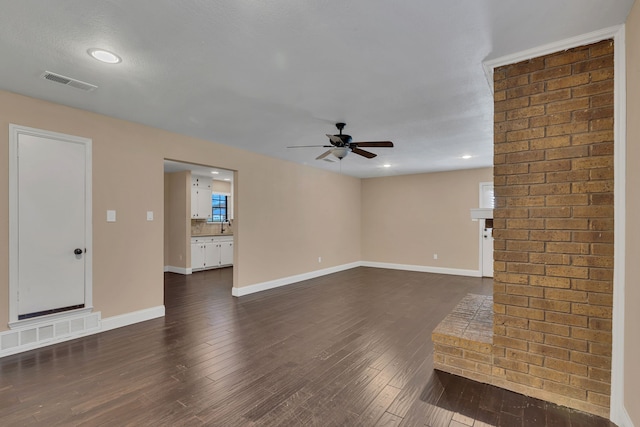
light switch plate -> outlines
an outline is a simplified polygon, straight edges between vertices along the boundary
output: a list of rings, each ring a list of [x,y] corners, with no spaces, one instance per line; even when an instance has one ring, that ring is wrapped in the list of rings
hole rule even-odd
[[[116,222],[116,211],[114,210],[107,210],[107,222]]]
[[[154,217],[154,215],[153,211],[147,211],[147,221],[153,221]]]

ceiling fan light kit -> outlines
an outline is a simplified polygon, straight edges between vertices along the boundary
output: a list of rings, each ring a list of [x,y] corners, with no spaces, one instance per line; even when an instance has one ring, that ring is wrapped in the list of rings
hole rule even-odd
[[[342,131],[347,124],[341,122],[336,123],[336,127],[339,131],[339,134],[332,135],[330,134],[326,134],[330,141],[331,145],[294,146],[286,147],[289,148],[299,148],[318,147],[331,148],[317,157],[316,160],[327,160],[325,158],[332,153],[337,159],[341,160],[347,156],[349,152],[371,159],[377,156],[377,154],[364,150],[358,147],[383,147],[390,148],[394,147],[393,142],[389,141],[353,142],[351,135],[343,134]]]
[[[346,157],[348,153],[348,149],[345,147],[337,147],[333,149],[332,148],[331,152],[334,156],[341,160],[345,157]]]

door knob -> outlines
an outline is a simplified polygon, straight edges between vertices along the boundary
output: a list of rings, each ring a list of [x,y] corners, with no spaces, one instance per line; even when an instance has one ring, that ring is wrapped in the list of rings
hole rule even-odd
[[[82,249],[78,248],[77,247],[74,251],[74,254],[77,255],[81,255],[83,253]]]

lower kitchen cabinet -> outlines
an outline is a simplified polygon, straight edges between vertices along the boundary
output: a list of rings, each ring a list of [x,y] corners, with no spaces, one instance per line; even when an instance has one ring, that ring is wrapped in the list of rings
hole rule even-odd
[[[220,245],[220,266],[226,266],[233,265],[233,246],[234,244],[233,239],[229,240],[222,240],[221,238]]]
[[[233,237],[227,236],[212,236],[210,237],[192,237],[191,242],[191,250],[192,270],[194,271],[222,267],[233,265]]]
[[[194,270],[203,268],[205,262],[204,259],[204,242],[194,241],[192,238],[191,247],[191,264],[192,270]]]

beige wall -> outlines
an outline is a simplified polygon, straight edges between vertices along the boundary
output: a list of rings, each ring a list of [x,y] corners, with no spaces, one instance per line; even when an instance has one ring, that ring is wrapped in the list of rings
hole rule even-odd
[[[166,189],[165,192],[165,204],[168,208],[165,211],[165,223],[168,231],[165,235],[167,250],[165,254],[165,265],[182,268],[190,268],[190,247],[191,211],[190,197],[191,195],[191,173],[187,171],[165,174]]]
[[[213,180],[212,191],[218,193],[231,193],[231,183],[229,182],[217,180]]]
[[[362,244],[363,260],[367,261],[458,269],[479,270],[479,224],[470,219],[470,209],[479,207],[479,183],[493,180],[492,168],[478,169],[366,179],[362,180]],[[438,260],[433,259],[433,253],[438,253]]]
[[[626,76],[627,109],[626,198],[626,251],[625,296],[624,385],[625,408],[636,426],[640,426],[640,408],[637,402],[640,395],[640,367],[638,363],[640,359],[640,336],[638,330],[640,323],[640,311],[638,307],[640,299],[640,224],[637,219],[640,208],[640,197],[638,197],[638,188],[640,188],[640,169],[637,164],[640,154],[640,90],[640,3],[636,1],[627,19],[626,26],[626,59],[627,63]]]
[[[23,96],[0,91],[0,165],[8,170],[8,127],[11,123],[91,138],[93,142],[93,272],[94,307],[106,318],[163,304],[164,158],[238,170],[235,181],[236,192],[235,251],[234,286],[240,287],[360,260],[360,180],[275,159],[249,152]],[[0,217],[0,295],[8,295],[8,176],[6,172],[0,175]],[[2,297],[0,304],[0,330],[6,330],[8,319],[8,300]],[[106,209],[117,209],[117,223],[105,223]],[[149,209],[155,212],[155,221],[146,221],[146,213]],[[318,255],[324,257],[321,265],[317,260]]]

